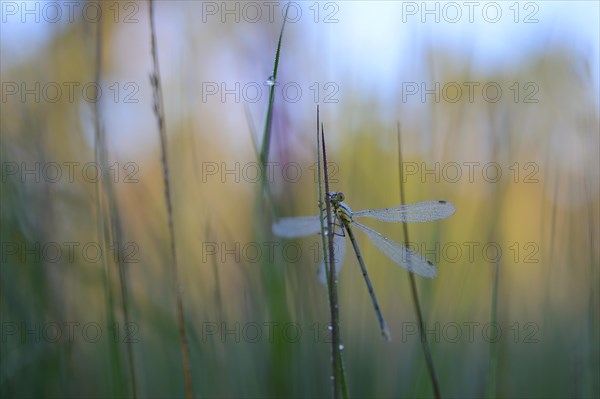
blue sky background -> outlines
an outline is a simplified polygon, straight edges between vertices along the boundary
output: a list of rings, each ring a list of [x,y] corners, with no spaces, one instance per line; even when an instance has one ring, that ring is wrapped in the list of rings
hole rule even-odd
[[[418,9],[414,15],[409,13],[411,6],[392,1],[376,2],[351,1],[338,3],[339,9],[334,16],[340,22],[335,24],[335,29],[341,29],[347,39],[346,46],[336,49],[346,56],[350,55],[353,62],[370,68],[375,81],[379,80],[396,69],[392,63],[380,64],[369,60],[377,60],[383,53],[387,53],[399,62],[403,53],[411,50],[414,38],[429,39],[453,51],[471,53],[474,57],[477,67],[493,69],[506,66],[553,41],[563,40],[579,43],[581,51],[589,54],[594,63],[592,70],[597,83],[600,40],[600,6],[598,1],[551,1],[521,2],[519,20],[525,20],[528,14],[539,21],[535,23],[514,23],[514,2],[499,2],[503,15],[496,24],[484,21],[482,8],[487,2],[479,2],[481,6],[474,8],[474,22],[468,22],[468,8],[457,2],[462,16],[455,24],[444,18],[442,11],[445,3],[429,2],[427,7],[435,7],[435,3],[440,7],[440,23],[435,23],[433,15],[422,13],[421,2],[403,2],[414,4]],[[11,15],[7,14],[6,2],[2,4],[2,28],[0,40],[2,48],[2,62],[4,68],[23,62],[40,51],[58,31],[56,23],[45,22],[42,17],[38,23],[31,14],[23,16],[26,20],[22,22],[21,14]],[[447,8],[448,19],[453,19],[454,9]],[[401,44],[395,48],[389,46],[390,41]],[[66,18],[62,18],[57,25],[66,25]],[[390,32],[397,32],[398,37],[390,39]],[[405,15],[406,23],[399,20],[398,15]],[[308,5],[303,4],[302,9],[307,12]],[[170,23],[165,17],[160,23]],[[336,54],[329,53],[329,57],[336,58]],[[320,25],[308,24],[314,28]],[[420,22],[424,16],[426,23]]]
[[[484,81],[486,76],[513,76],[532,56],[558,46],[567,47],[590,64],[581,66],[580,75],[591,79],[597,103],[599,94],[600,2],[591,1],[477,2],[471,23],[464,3],[427,2],[425,8],[440,10],[440,21],[436,21],[434,15],[423,13],[423,2],[367,1],[318,2],[321,22],[333,10],[335,23],[313,23],[315,2],[297,2],[303,14],[299,22],[287,24],[281,67],[282,79],[299,81],[307,94],[311,82],[339,82],[341,104],[326,111],[341,118],[348,113],[344,101],[359,98],[365,103],[375,99],[381,119],[391,122],[408,116],[398,114],[401,81],[431,81],[424,50],[430,48],[440,49],[458,59],[463,55],[473,75]],[[272,56],[281,22],[281,11],[266,29],[262,20],[258,23],[221,24],[216,16],[203,24],[201,13],[202,2],[170,1],[157,3],[157,31],[163,81],[176,86],[165,88],[169,119],[174,121],[206,104],[200,103],[200,81],[233,82],[260,82],[268,79],[272,66]],[[109,81],[140,81],[140,103],[123,108],[118,104],[106,103],[107,111],[113,116],[106,127],[119,141],[118,148],[124,152],[143,149],[143,135],[154,124],[150,109],[151,95],[146,77],[150,70],[147,7],[142,1],[136,14],[137,24],[119,24],[110,52],[113,65],[105,77]],[[65,16],[57,23],[35,22],[34,16],[8,13],[7,2],[2,2],[1,55],[3,71],[34,59],[69,22]],[[242,106],[230,103],[219,111],[230,115],[221,126],[224,137],[237,135],[245,140],[236,140],[241,150],[247,150],[247,124]],[[297,107],[290,117],[303,120],[314,111],[314,102],[308,102],[305,108]],[[249,105],[256,122],[261,120],[265,101]],[[485,18],[494,18],[490,4],[499,8],[502,14],[494,24]],[[415,104],[407,103],[402,108],[406,112]],[[83,124],[88,119],[85,108],[82,113]],[[462,16],[454,23],[456,9]],[[41,2],[39,8],[43,9],[50,2]],[[518,7],[519,14],[515,23],[515,11]],[[532,23],[524,23],[528,16]],[[35,7],[31,1],[26,7]]]

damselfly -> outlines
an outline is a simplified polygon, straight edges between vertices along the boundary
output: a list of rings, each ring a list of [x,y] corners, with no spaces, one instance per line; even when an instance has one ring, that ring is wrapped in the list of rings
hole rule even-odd
[[[378,232],[354,220],[360,217],[367,217],[386,222],[427,222],[447,218],[455,212],[454,206],[446,201],[429,201],[386,208],[365,210],[352,212],[348,205],[343,202],[345,198],[344,194],[340,192],[332,192],[329,196],[339,231],[334,231],[334,245],[336,249],[336,264],[341,266],[345,250],[344,236],[346,231],[353,247],[377,315],[382,334],[389,340],[389,334],[387,326],[381,313],[377,299],[362,256],[352,228],[354,227],[366,233],[372,243],[382,252],[395,263],[419,275],[430,278],[436,276],[436,270],[433,263],[418,253],[392,240]],[[272,229],[275,235],[286,238],[295,238],[319,233],[321,229],[321,223],[320,216],[297,217],[281,218],[273,224]],[[322,283],[327,281],[323,264],[319,272]],[[340,267],[334,265],[336,274],[339,273]]]

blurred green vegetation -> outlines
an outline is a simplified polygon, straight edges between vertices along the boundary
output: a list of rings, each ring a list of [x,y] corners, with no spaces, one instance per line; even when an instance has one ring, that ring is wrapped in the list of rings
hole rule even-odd
[[[439,267],[434,280],[417,279],[443,395],[449,397],[481,397],[487,391],[491,307],[495,248],[500,248],[498,291],[497,397],[590,397],[599,396],[599,275],[598,110],[585,58],[565,47],[548,47],[507,73],[487,76],[471,71],[469,59],[457,58],[433,46],[423,57],[438,82],[497,82],[504,88],[534,79],[539,86],[536,103],[513,102],[510,94],[497,103],[474,101],[427,103],[401,122],[406,172],[405,188],[410,202],[444,198],[456,205],[457,213],[445,221],[409,226],[411,241]],[[126,347],[131,344],[138,397],[183,396],[183,374],[175,313],[175,287],[171,271],[157,131],[152,118],[149,41],[144,5],[140,3],[139,23],[126,27],[105,23],[102,37],[104,92],[99,118],[107,136],[110,171],[123,231],[119,251],[103,240],[101,226],[112,216],[99,204],[96,182],[82,173],[84,164],[94,162],[93,105],[76,95],[75,101],[23,101],[17,96],[2,102],[1,295],[2,328],[0,390],[2,397],[84,397],[131,396],[132,388]],[[329,395],[328,303],[326,290],[316,278],[319,236],[286,243],[272,236],[269,227],[275,215],[256,211],[269,208],[253,175],[258,162],[241,103],[203,103],[194,92],[201,75],[228,62],[211,41],[218,34],[240,35],[217,23],[207,38],[189,36],[173,39],[168,29],[158,30],[160,60],[174,58],[176,74],[166,68],[164,84],[176,234],[195,394],[201,397],[323,397]],[[359,235],[370,274],[392,334],[391,345],[382,340],[356,260],[348,253],[340,279],[341,329],[351,397],[430,397],[432,393],[416,329],[406,271],[396,267]],[[333,189],[344,192],[352,209],[387,207],[399,204],[399,177],[395,120],[381,119],[375,111],[382,104],[359,96],[322,109],[331,160],[334,164]],[[274,207],[281,216],[317,214],[314,168],[314,103],[299,106],[276,99],[272,150]],[[58,31],[46,48],[25,63],[2,68],[2,82],[93,82],[96,67],[94,26],[80,22]],[[239,68],[270,70],[279,26],[255,27],[256,43],[239,45]],[[111,101],[107,86],[133,77],[139,87],[138,104]],[[369,224],[400,243],[403,239],[399,226],[374,222]],[[122,298],[115,253],[124,257],[128,295]],[[299,42],[299,32],[289,28],[289,49],[283,44],[281,67],[285,77],[286,56]],[[43,171],[52,161],[62,166],[62,177],[53,183]],[[499,165],[503,176],[496,181],[482,176],[483,165]],[[249,107],[259,132],[265,101]],[[66,162],[77,162],[73,181],[68,180]],[[292,162],[303,173],[296,180],[294,170],[281,170]],[[129,320],[124,320],[122,301],[129,305]],[[170,48],[171,40],[181,40],[180,50]],[[463,175],[454,179],[457,164]],[[63,257],[54,261],[56,247]],[[40,172],[22,173],[37,166]]]

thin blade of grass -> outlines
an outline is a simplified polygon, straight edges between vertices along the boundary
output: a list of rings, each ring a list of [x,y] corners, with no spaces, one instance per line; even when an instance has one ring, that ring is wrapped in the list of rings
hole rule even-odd
[[[319,215],[322,215],[323,211],[323,197],[321,163],[321,153],[319,141],[320,141],[319,134],[320,119],[319,106],[317,106],[317,159],[318,193],[318,201]],[[323,256],[326,272],[328,292],[331,293],[331,285],[333,282],[331,276],[335,276],[335,270],[331,275],[329,264],[330,260],[327,254],[327,245],[325,232],[327,231],[325,224],[325,219],[320,218],[321,224],[321,233]],[[340,381],[342,393],[342,397],[346,399],[349,397],[348,392],[345,369],[342,351],[338,349],[339,358],[337,363],[332,363],[332,376],[336,374],[335,369],[339,366]],[[331,300],[330,302],[330,313],[331,311]],[[336,389],[332,385],[332,390]]]
[[[317,189],[318,193],[318,201],[319,215],[323,215],[324,208],[322,183],[321,160],[321,153],[319,129],[320,119],[320,115],[319,106],[317,105],[317,127],[316,131],[317,135],[317,167],[318,185]],[[330,290],[330,285],[331,283],[329,271],[329,258],[327,255],[326,228],[325,220],[321,216],[320,220],[321,226],[321,235],[323,255],[324,262],[326,273],[325,271],[328,290]]]
[[[271,85],[269,93],[269,100],[263,133],[263,139],[260,152],[258,155],[263,170],[265,170],[268,162],[272,128],[273,111],[274,105],[275,89],[278,70],[281,47],[283,35],[289,8],[289,3],[286,8],[279,36],[274,62],[273,73],[269,79]],[[273,199],[272,192],[265,173],[263,173],[260,180],[261,194],[266,194],[267,198],[267,203],[270,204],[271,213],[275,214],[275,203]],[[254,129],[248,116],[248,112],[246,107],[246,112],[253,139],[255,136],[254,133]],[[256,148],[255,140],[252,140],[255,148]]]
[[[419,329],[420,339],[427,365],[431,381],[435,396],[437,399],[441,398],[441,394],[438,379],[431,354],[429,345],[424,327],[424,323],[415,278],[413,273],[409,273],[409,279],[411,290],[412,299],[415,309]],[[400,193],[400,204],[406,204],[405,192],[403,182],[404,181],[402,164],[403,162],[402,153],[400,124],[398,122],[398,153],[400,177],[399,179]],[[404,222],[402,223],[405,240],[405,246],[408,247],[410,242],[408,232],[408,224]]]
[[[488,391],[487,398],[494,399],[497,395],[497,375],[498,353],[497,343],[493,340],[490,340],[489,345],[489,364]],[[497,258],[495,264],[494,276],[492,294],[491,315],[491,319],[490,321],[491,325],[497,325],[498,320],[497,313],[498,308],[497,307],[498,287],[499,279],[499,271],[500,265],[499,258]]]
[[[158,125],[160,138],[161,158],[168,222],[169,237],[172,262],[172,270],[176,286],[176,295],[177,317],[182,355],[186,397],[191,399],[193,395],[189,353],[185,327],[185,320],[182,296],[182,287],[179,276],[175,238],[173,216],[173,208],[168,165],[167,150],[167,141],[163,98],[161,84],[157,50],[155,26],[154,23],[154,0],[148,0],[149,12],[151,43],[151,50],[154,70],[151,79],[154,97],[154,112],[156,116]]]
[[[264,166],[268,160],[271,132],[275,91],[275,85],[277,81],[277,77],[279,61],[282,39],[289,8],[289,4],[287,5],[278,41],[274,64],[273,73],[269,79],[270,79],[272,83],[269,94],[269,101],[266,118],[260,156],[261,164]]]
[[[96,192],[99,199],[104,199],[106,206],[98,208],[103,214],[104,246],[108,243],[115,242],[117,249],[117,255],[116,259],[121,297],[121,304],[125,326],[128,326],[130,322],[128,302],[128,288],[122,251],[122,233],[121,220],[117,204],[114,188],[110,179],[102,178],[102,188],[98,180]],[[94,104],[95,155],[96,160],[104,172],[102,176],[109,176],[108,153],[105,134],[100,122],[101,118],[100,104],[97,100]],[[102,74],[102,22],[97,24],[96,39],[96,57],[95,80],[99,85]],[[126,344],[131,394],[132,398],[137,398],[137,389],[133,351],[131,341]],[[116,325],[113,306],[112,293],[110,293],[110,317],[112,325]],[[105,258],[104,262],[107,269],[107,278],[110,278],[108,260]],[[120,373],[120,362],[117,356],[118,366],[115,371]],[[109,285],[108,289],[111,290],[110,279],[106,281]],[[118,352],[117,347],[111,349]]]
[[[330,311],[330,326],[332,334],[331,356],[332,368],[332,397],[335,399],[339,398],[340,377],[338,361],[339,361],[339,331],[338,327],[339,319],[339,310],[337,294],[337,286],[335,272],[335,258],[332,233],[334,228],[332,215],[331,202],[329,196],[329,184],[325,143],[323,127],[321,125],[321,140],[324,177],[326,214],[327,225],[328,255],[327,275]]]
[[[98,230],[99,242],[106,254],[107,244],[112,241],[109,217],[110,217],[110,210],[108,210],[106,186],[106,179],[102,179],[104,182],[104,191],[102,184],[98,179],[95,185],[96,203],[99,224]],[[98,101],[95,101],[93,109],[94,149],[94,161],[96,165],[100,165],[103,170],[106,165],[105,160],[106,151],[101,124],[100,105]],[[108,257],[102,257],[103,269],[103,286],[105,294],[106,306],[106,314],[108,325],[116,326],[115,301],[113,290],[113,284],[111,276],[111,268],[109,264]],[[121,360],[119,350],[114,340],[109,340],[109,355],[111,367],[111,389],[114,395],[120,396],[124,393],[123,386],[121,366]],[[95,65],[95,79],[98,84],[101,76],[101,38],[102,32],[100,23],[98,23],[96,32]]]
[[[333,398],[348,397],[348,393],[341,349],[341,335],[339,329],[339,305],[337,287],[337,280],[335,272],[335,262],[334,245],[333,241],[334,237],[334,221],[329,193],[330,193],[327,163],[327,157],[323,126],[321,124],[321,138],[323,170],[323,175],[325,190],[325,199],[327,223],[328,255],[328,267],[326,262],[326,271],[328,275],[328,284],[332,338],[331,345],[332,377],[332,390]],[[321,168],[318,164],[319,176],[319,192],[321,187],[320,176],[320,172]],[[319,122],[317,122],[317,143],[319,138],[318,136]],[[322,234],[324,237],[324,228],[322,223]],[[322,158],[318,156],[318,162]]]

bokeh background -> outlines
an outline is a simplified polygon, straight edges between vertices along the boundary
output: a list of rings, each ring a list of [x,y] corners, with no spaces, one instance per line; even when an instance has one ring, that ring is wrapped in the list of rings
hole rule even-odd
[[[330,375],[327,290],[316,279],[320,237],[286,240],[272,236],[270,225],[277,216],[317,215],[315,126],[317,104],[325,131],[333,190],[343,191],[353,210],[398,205],[401,183],[410,202],[445,198],[458,208],[450,219],[409,226],[410,242],[439,267],[436,279],[416,278],[431,349],[443,397],[599,397],[599,309],[599,5],[592,1],[478,2],[472,7],[459,2],[292,2],[282,39],[274,105],[268,169],[261,169],[259,158],[274,60],[286,2],[157,1],[155,18],[158,55],[164,99],[174,229],[194,392],[199,397],[329,397]],[[153,104],[149,14],[147,2],[2,2],[1,49],[1,333],[1,397],[183,397],[184,378],[161,160],[161,147]],[[350,397],[431,397],[433,393],[419,340],[407,272],[390,262],[359,233],[363,254],[394,341],[383,341],[355,258],[348,252],[339,279],[341,330]],[[404,239],[400,224],[366,223],[401,243]],[[401,127],[403,165],[398,164],[398,123]],[[266,179],[271,197],[260,188]]]

